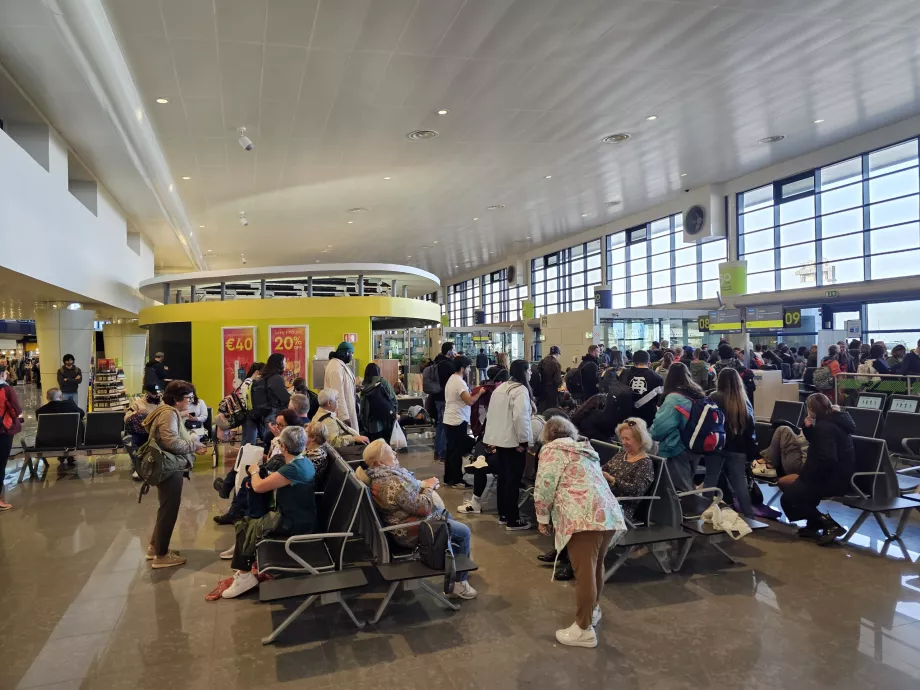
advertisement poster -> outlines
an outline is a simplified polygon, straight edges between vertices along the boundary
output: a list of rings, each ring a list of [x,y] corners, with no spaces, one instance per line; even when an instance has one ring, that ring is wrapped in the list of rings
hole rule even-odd
[[[718,265],[720,281],[720,292],[722,297],[741,296],[747,294],[747,262],[743,260],[739,261],[725,262]]]
[[[269,326],[269,354],[279,353],[285,356],[285,364],[284,377],[286,386],[291,387],[295,378],[300,377],[307,378],[308,326],[304,325],[286,326]]]
[[[227,396],[241,385],[249,368],[256,360],[256,327],[252,326],[222,327],[223,373],[223,396]]]

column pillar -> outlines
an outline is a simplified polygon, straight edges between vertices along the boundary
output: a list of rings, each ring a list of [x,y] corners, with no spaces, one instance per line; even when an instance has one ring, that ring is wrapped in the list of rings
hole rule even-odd
[[[125,374],[125,388],[129,397],[142,391],[146,357],[147,337],[148,331],[138,326],[136,322],[131,321],[127,323],[110,323],[103,326],[105,352],[106,359],[116,359]]]
[[[42,386],[43,393],[49,389],[57,386],[57,371],[62,365],[62,359],[65,354],[73,354],[75,361],[75,365],[83,371],[83,379],[78,390],[78,406],[86,411],[88,388],[91,371],[91,360],[95,355],[94,328],[95,312],[90,310],[44,309],[36,312],[35,316]]]
[[[364,296],[364,275],[360,274],[358,277],[357,292],[358,296]]]

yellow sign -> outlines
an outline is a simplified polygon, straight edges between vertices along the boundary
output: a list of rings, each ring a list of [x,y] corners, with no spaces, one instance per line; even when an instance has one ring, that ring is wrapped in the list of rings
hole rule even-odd
[[[747,294],[747,261],[740,261],[719,263],[720,292],[723,297],[738,296]]]
[[[801,310],[798,308],[783,309],[783,328],[800,328],[802,324]]]
[[[522,300],[521,305],[522,319],[526,321],[527,320],[535,318],[535,305],[533,300]]]
[[[449,315],[447,314],[442,314],[441,318],[441,322],[442,326],[447,327],[449,327]]]
[[[710,332],[710,318],[708,314],[698,316],[698,330],[701,332]]]

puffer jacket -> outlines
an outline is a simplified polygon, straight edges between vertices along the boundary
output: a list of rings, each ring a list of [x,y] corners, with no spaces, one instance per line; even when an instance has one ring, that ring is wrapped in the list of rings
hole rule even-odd
[[[803,480],[820,485],[823,489],[823,496],[834,496],[846,493],[850,487],[850,479],[855,470],[855,453],[852,435],[857,431],[853,420],[846,411],[836,412],[810,426],[802,429],[809,442],[806,462],[799,476]]]
[[[148,434],[154,439],[161,449],[180,457],[184,457],[188,462],[189,466],[193,465],[195,451],[199,444],[197,437],[190,434],[180,419],[180,413],[173,407],[164,403],[158,406],[148,414],[142,423]]]
[[[544,444],[540,452],[534,494],[536,516],[540,524],[553,524],[556,550],[561,552],[575,532],[592,531],[615,531],[614,545],[626,531],[626,524],[619,504],[602,474],[599,456],[588,441],[563,438]]]
[[[654,419],[650,432],[652,439],[659,442],[659,455],[664,458],[672,458],[687,450],[681,438],[681,432],[689,416],[692,406],[691,399],[681,394],[671,393],[665,397]],[[680,413],[677,408],[683,409],[687,414]]]
[[[509,381],[503,383],[495,389],[491,396],[483,441],[487,445],[503,448],[512,448],[522,445],[528,445],[532,442],[531,419],[531,404],[529,392],[520,382]]]
[[[705,391],[711,389],[714,380],[714,376],[708,364],[702,361],[691,361],[688,366],[692,380]]]
[[[378,466],[367,468],[366,473],[370,481],[371,493],[385,523],[389,526],[414,522],[426,519],[436,511],[434,490],[423,486],[410,471],[400,466]],[[398,544],[406,548],[415,548],[418,540],[418,526],[414,526],[395,530],[390,533]]]

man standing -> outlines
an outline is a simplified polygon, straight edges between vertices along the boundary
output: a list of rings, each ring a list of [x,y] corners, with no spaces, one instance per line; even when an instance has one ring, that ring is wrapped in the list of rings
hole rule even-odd
[[[489,361],[488,357],[485,353],[484,349],[480,349],[476,359],[476,367],[478,371],[479,383],[483,383],[487,377],[487,370],[489,366]]]
[[[443,342],[441,349],[441,353],[436,357],[432,365],[436,368],[440,391],[429,394],[436,407],[437,422],[435,438],[435,459],[444,461],[446,450],[446,437],[443,422],[443,418],[445,407],[445,388],[453,372],[452,360],[455,355],[453,342]]]
[[[649,369],[649,353],[640,349],[633,354],[633,365],[629,370],[624,370],[623,383],[632,390],[635,415],[643,419],[650,429],[657,411],[657,400],[662,391],[663,381],[658,374]]]
[[[356,400],[356,383],[355,374],[349,366],[353,358],[354,348],[352,343],[344,341],[338,345],[336,350],[329,355],[329,359],[324,372],[324,389],[335,389],[338,393],[338,405],[335,413],[337,418],[353,428],[359,428],[359,419]]]
[[[598,354],[600,349],[598,345],[592,344],[588,349],[587,354],[583,357],[579,367],[581,371],[582,389],[582,402],[586,401],[599,392],[599,367]]]
[[[72,401],[76,404],[78,397],[79,386],[82,381],[82,372],[79,367],[74,366],[75,357],[71,354],[65,354],[63,358],[63,366],[57,371],[57,381],[64,400],[68,400]]]
[[[539,368],[541,383],[541,387],[538,393],[538,407],[540,414],[547,409],[558,407],[558,393],[563,381],[561,365],[559,363],[561,352],[559,346],[554,345],[550,347],[549,354],[540,361]]]
[[[165,356],[163,352],[157,352],[151,361],[146,364],[144,379],[143,384],[146,389],[149,386],[155,386],[161,391],[165,390],[166,385],[170,381],[168,369],[163,363]]]

